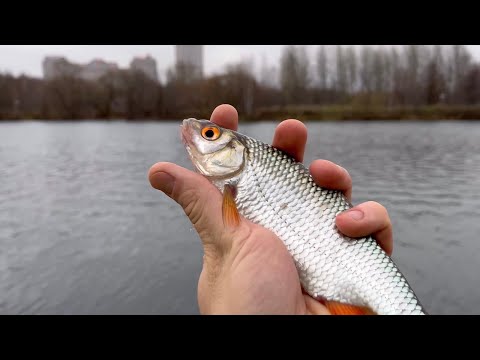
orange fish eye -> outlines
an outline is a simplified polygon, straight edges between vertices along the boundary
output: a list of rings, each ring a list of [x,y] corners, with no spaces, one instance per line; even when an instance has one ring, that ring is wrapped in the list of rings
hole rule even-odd
[[[209,126],[202,129],[202,135],[205,139],[213,141],[214,140],[218,139],[220,136],[220,130],[216,127]]]

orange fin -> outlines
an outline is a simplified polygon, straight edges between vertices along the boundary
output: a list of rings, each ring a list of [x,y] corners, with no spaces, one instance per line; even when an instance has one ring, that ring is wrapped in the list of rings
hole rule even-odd
[[[234,186],[226,184],[224,187],[223,196],[222,213],[225,226],[229,226],[234,227],[238,226],[240,222],[240,215],[237,208],[235,201],[236,189]]]
[[[372,310],[367,307],[358,306],[347,304],[342,303],[334,301],[328,301],[324,300],[323,302],[332,315],[376,315]]]

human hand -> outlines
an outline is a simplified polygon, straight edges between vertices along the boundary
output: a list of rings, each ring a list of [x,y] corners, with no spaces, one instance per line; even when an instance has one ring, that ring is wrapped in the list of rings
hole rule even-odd
[[[171,163],[157,163],[150,168],[149,175],[150,184],[155,188],[162,191],[181,206],[199,234],[204,250],[203,266],[198,283],[198,303],[201,314],[329,314],[327,308],[303,292],[293,260],[282,241],[272,232],[243,218],[235,231],[224,228],[222,218],[222,195],[208,180],[201,175]],[[391,254],[393,246],[391,223],[386,209],[380,204],[373,202],[365,202],[339,215],[336,220],[338,230],[350,237],[359,237],[373,235],[387,253]],[[306,127],[299,121],[291,119],[284,121],[276,128],[272,145],[288,153],[299,161],[303,161],[307,135]],[[323,187],[342,191],[350,200],[352,189],[352,180],[347,171],[334,163],[324,160],[316,160],[309,166],[312,176],[317,184]],[[238,124],[238,113],[231,105],[220,105],[213,112],[210,120],[225,128],[237,130]]]

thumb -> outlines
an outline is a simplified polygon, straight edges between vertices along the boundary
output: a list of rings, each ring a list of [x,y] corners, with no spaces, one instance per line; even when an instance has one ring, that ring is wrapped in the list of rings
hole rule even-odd
[[[204,245],[213,245],[216,247],[224,245],[227,237],[223,236],[225,231],[222,218],[222,195],[219,190],[204,177],[199,174],[172,163],[161,162],[154,165],[150,168],[148,176],[152,187],[161,191],[171,198],[181,206],[199,234]]]

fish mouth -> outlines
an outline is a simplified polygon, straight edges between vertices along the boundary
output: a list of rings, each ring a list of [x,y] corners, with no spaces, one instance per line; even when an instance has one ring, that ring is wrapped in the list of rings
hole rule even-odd
[[[186,150],[189,156],[192,161],[192,163],[194,159],[192,145],[193,138],[191,129],[191,125],[188,119],[184,120],[180,126],[180,136]]]
[[[189,147],[192,141],[192,136],[189,125],[188,120],[183,120],[182,124],[180,126],[180,130],[181,139],[185,146],[188,147]]]

